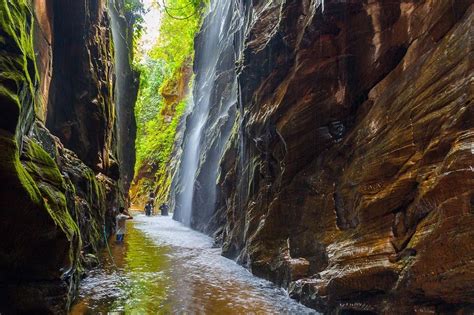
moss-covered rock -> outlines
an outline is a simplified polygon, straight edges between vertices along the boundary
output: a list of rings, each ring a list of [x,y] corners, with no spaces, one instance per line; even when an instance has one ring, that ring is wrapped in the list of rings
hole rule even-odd
[[[39,78],[34,51],[46,48],[36,44],[33,24],[45,21],[35,20],[30,0],[0,0],[0,104],[2,112],[0,120],[0,209],[2,216],[0,225],[0,313],[65,313],[72,300],[89,253],[94,254],[103,243],[105,226],[110,234],[112,224],[111,203],[123,202],[116,182],[101,173],[97,174],[72,152],[64,148],[63,144],[39,121],[46,116],[45,110],[59,110],[53,106],[38,103],[48,99],[44,93],[57,93],[58,85],[44,86],[38,91],[39,82],[45,78]],[[102,158],[100,169],[106,171],[113,147],[112,134],[115,129],[114,109],[110,93],[111,79],[110,62],[97,58],[95,68],[84,72],[91,77],[100,76],[97,80],[81,80],[93,84],[87,88],[96,93],[94,107],[106,118],[93,125],[103,131],[103,139],[95,134],[90,135],[98,142],[97,148]],[[101,47],[101,53],[108,55],[109,33],[105,11],[105,3],[98,2],[100,20],[80,21],[80,23],[90,23],[91,28],[100,28],[101,33],[88,42],[88,46]],[[95,116],[86,113],[78,118],[83,123],[96,123]],[[64,58],[59,51],[39,51],[39,55],[51,54],[51,58]],[[79,104],[80,95],[73,94],[70,103]],[[55,17],[55,22],[70,18],[65,14]],[[86,1],[74,1],[74,4],[84,5]],[[94,8],[89,8],[87,14],[93,15]],[[89,139],[81,134],[86,145]],[[69,57],[65,62],[77,62]],[[63,6],[49,6],[55,10]],[[82,78],[73,78],[79,82]],[[86,41],[81,34],[80,39]]]
[[[65,190],[57,167],[53,161],[47,158],[47,154],[36,145],[27,144],[31,159],[25,162],[26,168],[21,164],[16,143],[12,137],[0,136],[1,153],[0,174],[0,181],[7,185],[1,185],[0,192],[0,207],[3,219],[0,224],[0,235],[2,242],[0,249],[0,281],[1,301],[0,305],[5,306],[5,301],[16,300],[24,292],[16,287],[11,288],[11,283],[30,281],[44,283],[44,290],[48,291],[52,287],[57,288],[57,281],[70,278],[77,269],[78,258],[80,247],[79,230],[69,214],[65,202]],[[66,294],[50,301],[53,305],[61,304],[66,305]],[[41,166],[46,166],[43,172]]]
[[[95,173],[88,167],[71,151],[64,149],[61,155],[61,160],[63,164],[63,170],[68,180],[75,189],[74,198],[74,205],[73,214],[80,229],[83,240],[83,250],[88,253],[96,253],[103,241],[103,228],[106,223],[105,216],[107,205],[105,190],[104,186],[96,177]]]
[[[23,131],[29,128],[34,119],[34,100],[36,85],[38,78],[35,61],[32,32],[33,15],[31,13],[30,1],[26,0],[13,1],[0,0],[0,67],[2,71],[0,73],[0,98],[2,105],[2,114],[0,120],[0,128],[15,134],[17,126]],[[18,124],[19,120],[23,123]],[[20,139],[17,135],[16,140]]]
[[[71,248],[70,257],[72,263],[77,261],[78,253],[78,249],[80,249],[80,240],[79,229],[68,211],[66,199],[67,187],[64,181],[56,163],[40,145],[31,140],[26,140],[22,156],[22,160],[26,170],[33,178],[40,192],[45,204],[46,209],[54,221],[61,229],[65,234],[70,242],[75,243]]]

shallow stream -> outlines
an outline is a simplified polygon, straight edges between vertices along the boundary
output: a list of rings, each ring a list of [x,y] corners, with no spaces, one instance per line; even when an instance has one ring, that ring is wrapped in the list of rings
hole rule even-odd
[[[147,217],[139,214],[133,221],[128,222],[126,239],[123,245],[118,245],[112,241],[110,245],[113,259],[104,251],[101,265],[90,272],[81,284],[78,301],[73,307],[70,314],[185,314],[315,314],[315,312],[290,299],[285,291],[264,280],[255,277],[245,269],[234,262],[221,256],[219,248],[212,248],[212,239],[188,228],[168,217]]]

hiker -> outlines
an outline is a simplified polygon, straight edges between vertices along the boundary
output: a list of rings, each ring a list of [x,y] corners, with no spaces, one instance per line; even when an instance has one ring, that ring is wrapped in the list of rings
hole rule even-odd
[[[163,203],[160,207],[161,215],[164,216],[168,216],[168,209],[169,209],[167,204],[165,203]]]
[[[150,206],[150,213],[152,216],[154,208],[155,196],[154,192],[150,192],[149,196],[148,203]]]
[[[150,203],[148,202],[145,206],[145,212],[146,216],[150,216],[151,214],[151,209],[152,207]]]
[[[149,202],[150,208],[150,215],[154,215],[154,205],[152,201]]]
[[[124,207],[120,207],[119,209],[119,213],[116,217],[116,239],[117,243],[122,243],[124,239],[124,236],[126,232],[126,220],[129,220],[134,218],[126,211],[125,211]]]
[[[154,192],[150,192],[148,202],[152,204],[153,204],[155,199],[155,195]]]

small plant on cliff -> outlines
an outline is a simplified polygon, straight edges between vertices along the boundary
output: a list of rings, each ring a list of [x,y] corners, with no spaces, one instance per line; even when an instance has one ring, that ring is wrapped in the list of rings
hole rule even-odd
[[[142,1],[140,0],[124,0],[124,10],[125,18],[129,26],[128,30],[129,29],[133,30],[133,45],[134,47],[133,52],[137,51],[137,46],[143,33],[144,27],[144,22],[143,15],[146,11]]]

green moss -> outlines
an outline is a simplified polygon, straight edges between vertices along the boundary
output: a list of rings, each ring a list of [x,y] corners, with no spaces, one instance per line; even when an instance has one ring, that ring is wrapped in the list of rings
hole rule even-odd
[[[0,66],[2,70],[0,74],[0,94],[16,99],[15,95],[21,95],[20,90],[27,90],[31,101],[34,98],[36,82],[38,82],[38,72],[36,66],[33,39],[33,26],[34,17],[31,10],[31,2],[27,0],[18,0],[14,1],[0,0],[0,27],[2,31],[0,34],[0,41],[2,44],[2,52],[0,55]],[[14,101],[19,106],[23,103]]]
[[[104,223],[105,203],[106,198],[103,184],[97,180],[92,170],[88,169],[79,175],[86,178],[88,192],[85,192],[88,205],[78,210],[78,194],[71,179],[64,179],[54,159],[34,140],[22,141],[35,120],[35,114],[42,108],[35,96],[39,80],[34,51],[33,38],[34,15],[31,8],[31,0],[0,0],[0,103],[2,107],[2,114],[0,118],[0,181],[5,184],[0,186],[0,208],[4,209],[7,219],[18,222],[15,218],[33,218],[41,220],[41,225],[35,229],[43,234],[38,241],[57,241],[56,236],[62,243],[66,238],[70,244],[67,258],[69,270],[65,270],[66,275],[70,277],[70,298],[82,270],[80,258],[82,246],[82,240],[79,224],[84,231],[84,238],[91,242],[96,251],[102,237],[102,224]],[[62,233],[57,234],[49,233],[55,230],[55,224]],[[18,144],[22,144],[22,154],[20,159]],[[18,260],[15,264],[26,262]],[[115,113],[109,112],[109,118]],[[112,106],[106,108],[112,111]],[[104,53],[107,47],[103,46]]]
[[[153,169],[153,174],[149,174],[137,183],[139,195],[146,196],[151,191],[155,191],[158,204],[167,200],[171,184],[170,163],[178,125],[184,113],[186,106],[186,101],[180,101],[177,105],[166,111],[161,111],[154,120],[148,122],[146,128],[151,131],[146,137],[137,142],[137,153],[136,174],[141,174],[141,168],[146,168],[150,165],[157,165]],[[171,121],[167,120],[167,117],[172,117]]]
[[[46,209],[55,223],[66,235],[68,240],[72,242],[74,238],[79,236],[79,229],[76,223],[72,218],[67,208],[66,195],[67,188],[56,163],[40,145],[31,140],[26,140],[24,148],[23,161],[25,168],[34,180],[40,192],[45,204]]]
[[[1,194],[5,194],[1,200],[9,200],[10,192],[15,192],[17,206],[21,208],[27,208],[32,206],[40,207],[42,204],[42,199],[41,194],[32,177],[28,174],[20,163],[18,149],[17,145],[12,135],[0,135],[0,178],[3,183],[8,183],[8,185],[2,185]]]
[[[60,228],[70,243],[68,257],[70,264],[70,270],[65,272],[71,273],[72,278],[82,271],[80,260],[80,251],[82,247],[82,241],[78,225],[71,215],[67,202],[68,186],[61,175],[56,163],[40,145],[32,140],[26,140],[22,159],[25,169],[34,181],[35,185],[39,191],[43,202],[42,208],[47,212],[54,222],[54,224]],[[71,281],[71,285],[69,289],[73,290],[73,281]]]
[[[8,217],[16,215],[27,216],[34,211],[43,211],[49,215],[54,223],[63,231],[70,243],[68,257],[70,271],[64,271],[76,278],[77,272],[81,270],[79,260],[81,245],[79,230],[67,209],[64,183],[54,162],[40,146],[29,140],[25,146],[30,161],[25,161],[25,167],[21,164],[17,145],[12,135],[0,134],[0,181],[9,185],[2,185],[0,189],[0,206]],[[37,170],[43,170],[34,161],[39,161],[46,168],[51,168],[51,171],[38,173]],[[74,282],[71,280],[71,291]],[[14,207],[12,207],[11,201],[14,201]]]
[[[42,180],[58,186],[64,188],[65,184],[61,174],[55,162],[51,157],[40,145],[33,141],[29,140],[24,148],[22,159],[25,163],[25,165],[30,173],[34,173],[36,177]]]
[[[89,167],[82,170],[82,175],[86,182],[86,189],[85,194],[87,197],[87,204],[86,208],[81,207],[82,213],[77,214],[83,218],[88,218],[86,221],[87,226],[82,226],[82,228],[85,245],[90,247],[87,251],[95,253],[99,251],[100,247],[104,242],[103,228],[105,224],[105,216],[107,204],[106,203],[106,195],[104,186],[96,177],[93,171]]]
[[[0,102],[2,106],[2,115],[0,119],[0,181],[5,184],[0,187],[0,206],[4,211],[8,219],[34,216],[41,219],[43,224],[47,225],[36,228],[37,232],[48,229],[49,224],[58,226],[70,243],[68,256],[70,270],[65,272],[74,272],[78,269],[81,241],[78,228],[68,210],[65,193],[66,189],[62,177],[56,164],[38,144],[28,140],[24,148],[25,158],[21,164],[18,145],[35,119],[35,114],[41,104],[35,101],[37,84],[39,79],[35,58],[33,39],[33,33],[34,15],[31,8],[31,0],[0,0]],[[19,261],[14,264],[24,264],[28,262]],[[51,237],[44,234],[44,238]]]

